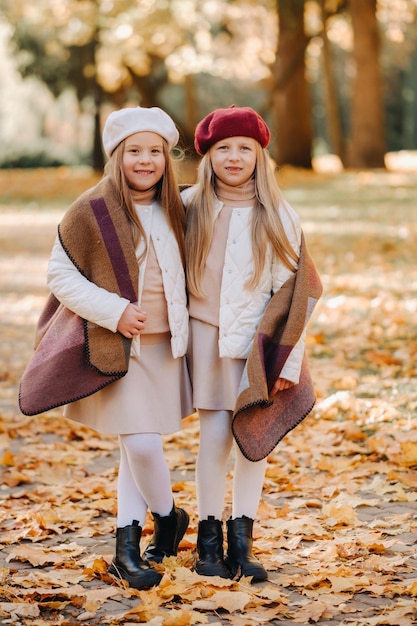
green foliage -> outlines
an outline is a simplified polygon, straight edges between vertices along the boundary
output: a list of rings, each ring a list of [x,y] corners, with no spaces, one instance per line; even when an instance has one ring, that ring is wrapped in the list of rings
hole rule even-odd
[[[48,43],[48,36],[44,31],[38,34],[33,32],[26,22],[21,22],[17,23],[12,37],[15,53],[18,63],[18,70],[24,78],[34,76],[47,85],[56,98],[68,86],[69,78],[69,66],[66,62],[65,54],[62,49],[59,54],[51,55],[47,53]]]
[[[16,169],[49,168],[62,166],[66,164],[61,160],[56,158],[45,152],[39,152],[41,153],[36,153],[13,155],[9,156],[0,162],[0,169]]]
[[[284,0],[213,0],[209,2],[198,0],[0,0],[0,14],[12,29],[12,52],[21,75],[25,78],[36,77],[57,97],[70,89],[76,93],[81,111],[104,114],[103,105],[113,108],[132,103],[165,108],[181,126],[187,145],[192,145],[192,133],[199,118],[215,106],[227,106],[231,103],[254,106],[270,121],[274,119],[274,90],[283,98],[273,81],[279,31],[277,9]],[[348,0],[298,0],[287,3],[289,7],[304,3],[305,34],[309,41],[306,57],[306,69],[313,96],[312,110],[317,142],[331,150],[333,145],[329,138],[329,106],[323,100],[323,30],[327,29],[330,40],[332,69],[335,76],[336,91],[332,97],[338,104],[341,127],[347,141],[351,126],[350,111],[353,42]],[[417,144],[417,95],[413,62],[417,45],[417,0],[378,0],[378,18],[383,40],[381,66],[386,84],[385,97],[388,149],[415,148]],[[94,164],[101,166],[100,146],[96,142],[101,133],[95,128]],[[294,107],[289,102],[288,117]]]
[[[159,89],[169,81],[183,82],[185,76],[202,72],[226,78],[255,80],[267,77],[276,41],[275,20],[271,19],[272,2],[259,3],[248,0],[231,2],[220,0],[212,3],[178,0],[138,0],[134,3],[118,0],[109,3],[69,0],[65,3],[38,0],[36,10],[22,0],[4,0],[1,5],[6,19],[15,26],[13,40],[19,57],[19,66],[23,76],[38,76],[56,95],[69,85],[75,85],[80,100],[96,85],[111,100],[127,99],[131,90],[136,89],[143,99],[157,103]]]

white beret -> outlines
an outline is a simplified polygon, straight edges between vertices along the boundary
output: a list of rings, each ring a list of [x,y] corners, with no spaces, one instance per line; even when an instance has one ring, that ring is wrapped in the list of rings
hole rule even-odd
[[[153,107],[147,108],[138,106],[133,108],[126,108],[112,112],[108,117],[105,123],[103,131],[103,144],[106,154],[110,156],[119,143],[129,136],[138,132],[148,131],[157,133],[167,141],[170,150],[178,143],[179,137],[178,131],[171,117],[161,109],[157,107]]]

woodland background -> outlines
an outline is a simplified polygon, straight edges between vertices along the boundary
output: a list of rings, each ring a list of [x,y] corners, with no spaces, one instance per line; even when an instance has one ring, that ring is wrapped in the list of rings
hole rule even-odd
[[[238,626],[308,624],[323,626],[414,626],[417,622],[417,364],[417,106],[416,89],[417,0],[278,1],[167,0],[0,0],[0,476],[0,623],[22,626],[129,625],[141,623],[163,626],[202,624]],[[185,158],[177,162],[180,182],[194,181],[196,162],[191,142],[195,123],[214,106],[251,105],[266,117],[274,132],[271,147],[283,193],[299,214],[325,290],[311,321],[307,347],[317,393],[317,406],[301,425],[289,433],[269,457],[263,497],[255,525],[255,549],[270,573],[268,582],[206,580],[192,572],[197,529],[194,471],[198,440],[198,419],[190,415],[181,432],[165,440],[177,504],[189,509],[192,521],[177,556],[160,565],[165,577],[158,588],[144,592],[128,589],[106,573],[114,549],[118,447],[116,437],[103,437],[63,419],[58,410],[29,419],[20,414],[17,401],[19,379],[32,352],[34,328],[47,293],[45,279],[47,261],[59,221],[71,201],[100,178],[103,161],[99,130],[110,109],[126,105],[163,106],[179,124]],[[145,542],[153,530],[150,522],[145,529]]]
[[[336,162],[347,167],[384,167],[386,152],[417,149],[417,0],[409,0],[151,0],[0,0],[0,52],[2,59],[0,117],[0,162],[5,166],[69,164],[84,163],[100,170],[103,164],[100,128],[110,110],[127,105],[160,106],[169,112],[181,128],[183,147],[191,157],[194,125],[213,108],[234,104],[252,106],[265,116],[274,132],[270,150],[278,165],[288,164],[310,169],[314,157],[329,153],[337,156]]]

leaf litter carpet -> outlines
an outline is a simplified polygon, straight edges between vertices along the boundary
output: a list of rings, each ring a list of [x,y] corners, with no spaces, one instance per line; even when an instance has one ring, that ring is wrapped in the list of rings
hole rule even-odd
[[[269,572],[269,581],[251,586],[250,580],[204,579],[193,572],[197,526],[194,468],[198,444],[198,421],[195,414],[184,421],[183,431],[165,439],[176,502],[190,511],[191,523],[177,556],[159,566],[164,575],[160,586],[148,591],[131,590],[106,573],[114,548],[118,451],[117,438],[101,436],[63,419],[58,410],[29,419],[20,414],[17,403],[18,381],[32,349],[34,327],[46,295],[45,276],[47,260],[59,220],[68,203],[89,183],[84,175],[63,171],[52,178],[48,172],[9,173],[0,180],[0,362],[1,562],[0,623],[42,626],[86,624],[112,625],[146,623],[156,625],[228,624],[249,626],[263,624],[315,624],[333,626],[408,626],[417,623],[417,431],[415,415],[417,403],[417,211],[416,194],[417,174],[401,172],[362,172],[320,176],[283,170],[281,182],[285,195],[300,215],[310,249],[321,274],[325,290],[309,327],[308,351],[318,396],[314,412],[279,444],[269,458],[262,501],[254,527],[256,552]],[[145,528],[144,544],[149,540],[152,529],[150,518]],[[224,519],[230,514],[230,479]]]

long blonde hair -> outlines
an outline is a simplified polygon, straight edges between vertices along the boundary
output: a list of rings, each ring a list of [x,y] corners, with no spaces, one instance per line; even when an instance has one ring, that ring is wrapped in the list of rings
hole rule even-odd
[[[295,268],[298,258],[289,241],[279,215],[279,205],[283,203],[283,198],[277,183],[272,163],[267,151],[256,141],[256,165],[254,173],[256,202],[251,221],[251,238],[254,267],[253,274],[245,286],[249,289],[254,289],[259,281],[265,264],[267,244],[271,245],[276,257],[291,270]],[[203,273],[209,250],[213,232],[216,197],[215,192],[215,176],[210,157],[210,152],[206,152],[199,165],[196,185],[187,207],[185,248],[186,256],[187,281],[189,292],[196,297],[205,297],[201,286]]]
[[[179,191],[178,184],[167,142],[163,138],[163,151],[165,158],[165,171],[155,188],[155,199],[160,205],[176,238],[183,264],[185,260],[185,245],[184,241],[185,219],[185,212]],[[138,262],[142,262],[146,255],[146,235],[140,220],[135,209],[131,191],[128,185],[122,166],[125,141],[122,141],[116,148],[105,165],[104,174],[110,177],[115,184],[121,205],[126,212],[132,227],[132,238],[136,247],[141,239],[145,242],[145,248]]]

